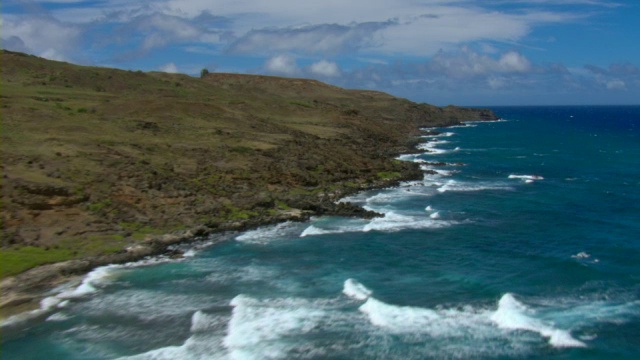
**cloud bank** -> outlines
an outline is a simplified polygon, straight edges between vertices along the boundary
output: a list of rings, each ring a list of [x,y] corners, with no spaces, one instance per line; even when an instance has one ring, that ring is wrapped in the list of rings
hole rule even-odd
[[[8,0],[3,3],[2,24],[2,46],[7,49],[26,52],[53,59],[85,64],[174,71],[207,67],[230,71],[315,78],[341,86],[373,88],[427,101],[444,102],[460,93],[468,97],[463,102],[488,101],[512,96],[536,94],[541,100],[546,92],[552,100],[561,95],[568,101],[581,98],[580,94],[616,96],[620,99],[640,92],[638,65],[625,58],[611,60],[608,64],[570,61],[564,53],[549,61],[545,53],[547,44],[563,41],[561,36],[538,35],[541,30],[583,25],[602,12],[618,11],[628,5],[618,2],[591,0],[545,0],[491,1],[451,0],[399,1],[371,0],[304,2],[298,0],[248,1],[226,0],[145,0],[138,2],[119,0],[82,1],[78,0],[47,0],[36,3]]]

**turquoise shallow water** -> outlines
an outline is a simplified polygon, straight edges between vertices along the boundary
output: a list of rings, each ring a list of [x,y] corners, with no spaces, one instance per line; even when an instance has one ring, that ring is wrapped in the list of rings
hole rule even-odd
[[[440,136],[425,136],[421,151],[401,156],[403,160],[421,162],[426,178],[394,188],[364,193],[346,199],[386,214],[383,218],[368,220],[325,217],[305,223],[286,223],[241,234],[227,234],[229,240],[214,246],[197,248],[183,261],[156,260],[141,266],[130,265],[101,268],[88,275],[83,285],[49,299],[45,310],[32,320],[4,325],[2,359],[272,359],[470,359],[640,359],[640,107],[510,107],[494,109],[505,121],[442,129]],[[447,166],[432,166],[428,162],[446,162]]]

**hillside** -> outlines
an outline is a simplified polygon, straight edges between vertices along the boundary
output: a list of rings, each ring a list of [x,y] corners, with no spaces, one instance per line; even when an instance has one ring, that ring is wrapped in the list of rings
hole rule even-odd
[[[409,151],[420,126],[449,125],[462,120],[493,119],[491,111],[450,107],[442,108],[415,103],[378,92],[340,89],[314,80],[212,73],[201,79],[178,74],[148,73],[80,66],[3,50],[1,59],[2,173],[2,276],[14,275],[38,264],[108,254],[120,254],[133,244],[152,241],[154,235],[183,232],[196,226],[199,233],[238,228],[320,213],[356,213],[360,210],[332,203],[343,194],[381,185],[417,175],[414,165],[392,159],[397,153]]]

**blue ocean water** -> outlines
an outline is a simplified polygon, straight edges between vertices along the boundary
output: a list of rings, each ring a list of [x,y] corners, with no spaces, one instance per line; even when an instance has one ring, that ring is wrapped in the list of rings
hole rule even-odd
[[[79,287],[68,288],[48,299],[32,320],[4,325],[2,359],[558,359],[640,359],[640,106],[630,107],[514,107],[494,108],[505,121],[474,123],[438,130],[440,135],[425,135],[419,152],[400,156],[402,160],[419,162],[425,172],[424,179],[389,189],[366,192],[346,199],[386,215],[372,220],[324,217],[305,223],[286,223],[238,234],[226,234],[227,242],[192,249],[183,261],[160,259],[142,264],[100,268],[88,275]]]

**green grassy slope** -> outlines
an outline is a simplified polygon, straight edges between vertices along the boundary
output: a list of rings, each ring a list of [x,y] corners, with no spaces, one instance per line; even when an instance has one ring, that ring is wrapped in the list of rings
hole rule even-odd
[[[415,170],[412,165],[392,160],[392,155],[408,150],[409,140],[419,126],[451,124],[457,121],[492,117],[491,112],[418,104],[378,92],[346,90],[313,80],[212,73],[202,79],[179,74],[149,73],[73,65],[5,51],[1,55],[0,111],[2,144],[2,275],[11,275],[42,263],[119,251],[125,246],[144,239],[147,235],[165,233],[204,223],[213,229],[249,219],[270,219],[296,208],[317,211],[323,204],[347,192],[394,180]]]

